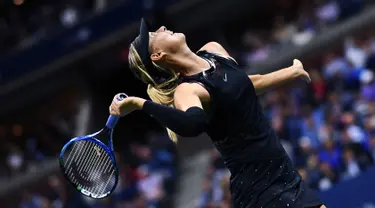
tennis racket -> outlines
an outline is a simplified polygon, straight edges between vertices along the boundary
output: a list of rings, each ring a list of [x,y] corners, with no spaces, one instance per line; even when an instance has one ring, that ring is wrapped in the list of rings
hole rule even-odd
[[[111,115],[110,115],[104,128],[97,132],[90,135],[88,135],[71,139],[61,150],[59,162],[61,171],[69,182],[79,191],[83,194],[89,197],[98,199],[107,197],[113,192],[118,182],[118,169],[114,153],[112,138],[113,130],[120,117]],[[122,92],[116,97],[120,101],[128,96]],[[108,139],[108,146],[98,139],[99,138],[104,138]]]

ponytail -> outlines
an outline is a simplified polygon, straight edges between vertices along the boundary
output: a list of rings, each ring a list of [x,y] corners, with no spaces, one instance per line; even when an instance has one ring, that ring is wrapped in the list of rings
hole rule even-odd
[[[166,70],[172,75],[171,78],[160,84],[157,84],[147,71],[139,55],[133,45],[131,44],[128,57],[129,61],[130,68],[133,72],[140,80],[148,85],[147,89],[147,93],[152,101],[156,103],[166,105],[174,108],[174,93],[178,84],[177,82],[179,77],[177,73],[171,70],[167,69],[163,69],[154,63],[153,62],[154,66],[160,70]],[[170,130],[171,129],[166,128],[168,134],[171,140],[175,143],[178,141],[177,134]]]

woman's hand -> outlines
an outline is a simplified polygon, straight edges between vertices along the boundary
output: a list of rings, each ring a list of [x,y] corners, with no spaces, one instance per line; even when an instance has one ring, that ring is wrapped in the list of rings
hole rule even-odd
[[[146,100],[142,98],[136,97],[128,97],[123,99],[123,100],[120,101],[116,98],[120,95],[116,95],[113,100],[109,108],[110,114],[113,115],[119,116],[123,116],[127,115],[135,110],[138,110],[143,108],[143,105]]]
[[[292,68],[295,72],[295,73],[298,78],[302,78],[305,81],[309,83],[310,81],[311,83],[311,79],[308,73],[308,72],[305,71],[303,66],[302,62],[297,59],[294,59],[293,63]]]

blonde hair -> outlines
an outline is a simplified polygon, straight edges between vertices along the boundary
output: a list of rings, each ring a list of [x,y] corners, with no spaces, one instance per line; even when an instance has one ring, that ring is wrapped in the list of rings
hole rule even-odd
[[[128,56],[130,68],[134,73],[138,75],[142,82],[148,84],[147,93],[153,102],[160,104],[166,105],[171,107],[175,107],[174,104],[174,93],[178,84],[177,83],[179,74],[169,69],[164,69],[157,65],[153,61],[153,65],[160,70],[168,71],[171,75],[171,78],[158,85],[148,72],[145,66],[142,62],[141,58],[133,45],[130,45],[129,54]],[[178,140],[176,133],[167,128],[166,129],[168,134],[171,140],[176,144]]]

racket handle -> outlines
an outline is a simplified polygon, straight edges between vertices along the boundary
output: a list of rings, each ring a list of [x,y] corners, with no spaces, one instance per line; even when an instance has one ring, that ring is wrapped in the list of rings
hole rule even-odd
[[[128,97],[128,95],[124,93],[121,93],[117,95],[117,99],[118,101],[122,101],[124,99]]]
[[[111,114],[107,120],[106,127],[110,129],[113,129],[117,123],[120,118],[119,116],[112,115]]]
[[[119,116],[110,115],[108,119],[107,120],[106,127],[110,128],[108,129],[113,129],[117,123],[120,118]],[[117,95],[117,100],[120,101],[126,98],[127,97],[128,97],[125,93],[121,93]]]

